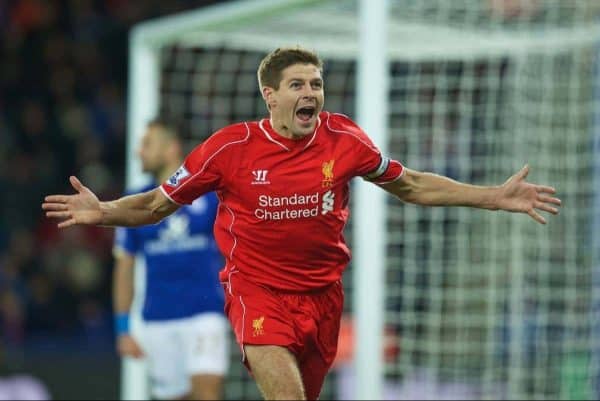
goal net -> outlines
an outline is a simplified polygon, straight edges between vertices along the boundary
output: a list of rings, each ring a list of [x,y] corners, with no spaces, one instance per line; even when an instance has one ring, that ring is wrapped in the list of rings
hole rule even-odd
[[[560,214],[541,227],[526,216],[458,208],[423,208],[387,198],[386,250],[385,323],[390,334],[386,348],[384,397],[407,399],[440,398],[481,399],[600,399],[600,132],[600,101],[598,57],[600,46],[600,3],[592,0],[398,0],[389,3],[389,143],[389,154],[411,169],[434,172],[462,181],[484,185],[500,184],[527,163],[531,166],[530,180],[556,187],[564,205]],[[262,118],[267,113],[256,82],[256,68],[264,55],[277,47],[297,44],[316,50],[325,61],[326,109],[356,117],[357,4],[354,0],[324,1],[256,1],[233,3],[181,16],[179,21],[153,22],[163,32],[160,43],[149,40],[147,50],[131,47],[155,64],[138,83],[156,85],[156,94],[131,101],[152,103],[144,112],[131,108],[130,135],[134,139],[147,118],[158,111],[185,120],[190,141],[198,142],[208,134],[231,123]],[[225,390],[228,399],[256,398],[258,394],[240,364],[236,352]],[[335,374],[328,383],[325,398],[352,396],[352,389],[334,384]],[[357,285],[346,272],[345,285],[348,301]],[[130,182],[135,181],[135,160],[130,158]],[[129,95],[144,93],[134,81]],[[352,244],[351,223],[346,234],[354,250],[362,244]],[[368,207],[352,209],[352,214],[369,213]],[[370,268],[351,264],[349,270]],[[347,302],[346,311],[352,314],[352,302]]]

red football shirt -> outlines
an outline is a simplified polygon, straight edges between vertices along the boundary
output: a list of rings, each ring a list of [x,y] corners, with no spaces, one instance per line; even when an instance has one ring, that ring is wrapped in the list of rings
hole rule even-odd
[[[247,280],[276,289],[292,291],[305,291],[322,287],[339,280],[350,258],[350,253],[343,236],[343,230],[349,216],[348,204],[349,182],[353,177],[361,176],[376,183],[390,182],[400,177],[405,169],[399,162],[383,157],[360,127],[344,115],[321,112],[315,132],[300,140],[292,140],[281,136],[274,131],[268,119],[231,125],[218,131],[191,152],[179,170],[161,186],[162,191],[173,201],[179,204],[188,204],[204,193],[215,190],[220,200],[220,204],[214,230],[217,243],[226,260],[226,266],[221,272],[221,281],[226,281],[230,274],[239,274]]]

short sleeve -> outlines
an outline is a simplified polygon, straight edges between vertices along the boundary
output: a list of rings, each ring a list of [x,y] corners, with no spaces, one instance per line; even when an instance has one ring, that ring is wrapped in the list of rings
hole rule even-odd
[[[343,134],[352,141],[351,147],[355,166],[355,176],[360,176],[369,181],[379,184],[393,181],[401,177],[404,171],[403,165],[398,161],[381,154],[378,148],[361,128],[349,118],[340,114],[335,114],[331,116],[330,130]]]
[[[115,228],[114,247],[114,253],[116,253],[124,251],[132,255],[135,255],[139,249],[135,228],[118,227]]]
[[[380,155],[380,160],[377,168],[366,174],[362,177],[366,180],[378,184],[383,184],[394,181],[401,177],[404,172],[404,168],[402,164],[396,160]]]
[[[164,194],[176,204],[190,204],[198,197],[208,192],[222,188],[229,164],[227,160],[228,151],[236,144],[244,142],[248,135],[248,128],[238,125],[227,127],[215,133],[203,143],[195,148],[186,158],[184,162],[175,173],[160,186]]]
[[[214,192],[209,193],[207,197],[209,217],[213,219],[216,218],[217,213],[219,205],[219,200],[217,196]]]

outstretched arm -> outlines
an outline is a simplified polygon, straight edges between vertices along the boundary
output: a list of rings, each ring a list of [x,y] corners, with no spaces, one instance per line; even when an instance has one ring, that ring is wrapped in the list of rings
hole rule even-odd
[[[101,202],[93,192],[82,184],[76,177],[70,176],[70,183],[78,193],[71,195],[54,195],[46,196],[42,208],[47,212],[45,216],[62,219],[58,227],[63,228],[75,225],[127,226],[138,226],[156,223],[177,210],[180,206],[173,203],[157,188],[147,192],[123,197],[113,201]]]
[[[547,220],[537,212],[544,211],[554,214],[558,214],[557,206],[561,204],[560,199],[550,196],[556,192],[552,187],[525,182],[530,167],[526,166],[500,186],[478,186],[461,183],[443,176],[406,169],[402,177],[393,182],[379,185],[384,189],[404,201],[417,204],[431,206],[464,206],[494,210],[503,210],[513,212],[526,213],[539,223],[545,224]]]

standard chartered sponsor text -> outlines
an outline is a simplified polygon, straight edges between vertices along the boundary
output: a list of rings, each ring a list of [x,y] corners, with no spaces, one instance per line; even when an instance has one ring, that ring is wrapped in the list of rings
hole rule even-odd
[[[290,196],[277,197],[266,195],[259,195],[258,200],[259,208],[255,209],[254,215],[261,220],[273,220],[296,219],[314,217],[319,216],[319,193],[317,193],[303,195],[295,193]],[[287,208],[286,206],[302,206],[298,208]],[[286,207],[283,209],[277,209],[281,207]]]

